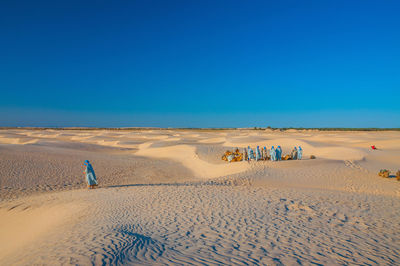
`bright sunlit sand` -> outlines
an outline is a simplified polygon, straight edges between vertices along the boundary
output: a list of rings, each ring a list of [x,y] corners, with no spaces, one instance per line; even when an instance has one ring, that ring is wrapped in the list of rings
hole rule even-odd
[[[152,1],[6,1],[0,3],[0,266],[50,265],[400,265],[400,15],[400,1],[373,1],[357,0],[335,1],[241,1],[229,0],[207,1],[158,0]]]
[[[117,264],[244,264],[289,265],[332,264],[392,265],[400,262],[400,183],[393,176],[400,167],[400,135],[399,131],[368,132],[237,130],[27,130],[7,129],[0,132],[0,265]],[[279,161],[224,162],[220,158],[226,150],[241,149],[250,145],[253,149],[257,145],[270,147],[280,145],[286,155],[296,146],[302,145],[303,160]],[[100,186],[93,190],[87,189],[82,165],[84,160],[91,160]],[[380,169],[391,170],[391,178],[377,176]],[[374,145],[379,149],[371,150],[370,145]]]

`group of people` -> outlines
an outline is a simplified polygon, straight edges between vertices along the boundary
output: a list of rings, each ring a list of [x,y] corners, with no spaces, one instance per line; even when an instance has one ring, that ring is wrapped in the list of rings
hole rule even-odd
[[[243,156],[243,160],[246,161],[254,160],[257,161],[261,160],[280,161],[283,159],[286,160],[290,159],[295,160],[300,160],[302,159],[303,151],[300,145],[298,148],[294,147],[290,155],[285,155],[287,156],[283,157],[281,145],[276,147],[275,149],[273,145],[270,149],[267,149],[267,147],[260,148],[258,145],[254,152],[254,150],[249,146],[246,148],[244,148]]]

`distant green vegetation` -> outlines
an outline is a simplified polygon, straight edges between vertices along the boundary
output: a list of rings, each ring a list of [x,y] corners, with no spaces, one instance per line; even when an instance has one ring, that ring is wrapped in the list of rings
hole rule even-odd
[[[400,131],[400,128],[281,128],[283,131],[291,129],[300,130],[311,130],[328,131]]]
[[[400,128],[298,128],[292,127],[274,128],[269,126],[265,128],[261,127],[254,127],[253,130],[266,130],[266,129],[283,131],[292,130],[309,130],[328,131],[400,131]]]

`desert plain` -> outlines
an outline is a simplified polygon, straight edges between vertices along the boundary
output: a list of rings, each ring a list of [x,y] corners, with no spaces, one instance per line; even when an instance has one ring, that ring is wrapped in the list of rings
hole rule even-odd
[[[394,265],[400,262],[400,184],[393,176],[400,167],[400,131],[352,132],[305,130],[194,130],[160,129],[112,130],[2,129],[0,133],[0,265],[89,265],[128,264],[163,265],[167,264],[188,265],[245,265]],[[234,162],[230,163],[220,160],[225,151],[257,145],[270,147],[280,145],[286,155],[299,144],[303,149],[303,159],[277,162],[266,161]],[[93,165],[99,184],[97,190],[86,189],[83,161],[88,159]],[[391,178],[382,178],[377,175],[380,169],[391,170]],[[370,145],[375,145],[378,149],[372,150]]]

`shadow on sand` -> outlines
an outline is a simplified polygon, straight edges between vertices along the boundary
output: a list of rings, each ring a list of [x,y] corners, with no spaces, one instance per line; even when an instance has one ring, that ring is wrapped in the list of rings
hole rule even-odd
[[[191,181],[179,183],[155,183],[135,184],[115,185],[102,186],[99,188],[118,188],[137,187],[148,187],[155,186],[153,187],[160,186],[218,186],[228,186],[233,184],[224,180],[209,180],[207,181],[195,181],[189,182]]]

